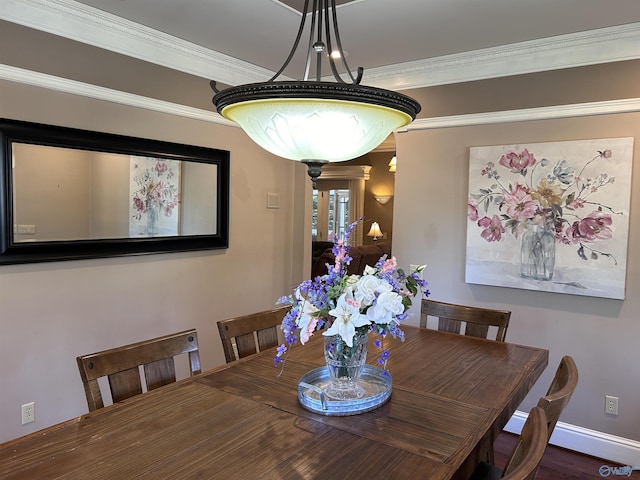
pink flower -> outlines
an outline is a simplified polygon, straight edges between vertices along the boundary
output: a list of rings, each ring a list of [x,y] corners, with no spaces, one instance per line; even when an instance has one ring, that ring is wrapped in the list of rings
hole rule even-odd
[[[612,232],[611,227],[612,221],[611,216],[600,211],[594,211],[582,220],[574,222],[565,232],[567,236],[574,244],[582,242],[593,242],[597,240],[604,240],[612,238]]]
[[[341,241],[336,242],[340,247],[338,251],[335,255],[335,261],[334,263],[333,270],[335,273],[339,273],[341,268],[341,266],[345,259],[346,252],[344,248],[342,248],[342,244]]]
[[[478,226],[483,227],[484,229],[481,234],[482,238],[489,242],[497,241],[501,240],[502,235],[505,231],[498,216],[496,215],[492,215],[494,216],[490,219],[486,216],[477,221]]]
[[[585,200],[581,198],[576,198],[568,203],[567,205],[569,208],[576,209],[583,208],[585,204]]]
[[[598,151],[598,152],[602,158],[604,158],[608,159],[612,157],[612,151],[609,149],[602,151]]]
[[[391,259],[387,259],[384,263],[381,269],[381,273],[384,273],[396,271],[397,265],[396,257],[392,257]]]
[[[500,157],[499,164],[505,167],[510,169],[515,172],[520,172],[529,167],[534,165],[537,162],[533,154],[531,154],[526,148],[520,153],[512,151]]]
[[[317,318],[314,318],[310,320],[305,329],[301,330],[300,335],[302,345],[309,341],[310,338],[315,330],[318,320]]]
[[[507,215],[513,219],[523,222],[534,216],[539,206],[539,202],[533,199],[526,188],[519,184],[517,184],[513,191],[509,194],[505,195],[505,202],[507,206]]]
[[[468,203],[468,216],[469,220],[473,221],[477,221],[479,216],[477,208],[470,200]]]
[[[133,206],[135,210],[139,212],[143,212],[145,210],[144,206],[144,202],[137,196],[135,196],[133,200]]]
[[[172,214],[173,209],[175,206],[174,204],[170,202],[164,208],[164,215],[168,217],[170,217]]]
[[[168,168],[165,162],[158,160],[155,166],[155,170],[158,175],[160,175],[166,171],[167,171],[167,167]]]

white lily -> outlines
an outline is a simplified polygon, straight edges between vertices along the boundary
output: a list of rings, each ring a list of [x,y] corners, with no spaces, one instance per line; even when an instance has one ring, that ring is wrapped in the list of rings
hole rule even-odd
[[[353,346],[353,339],[356,327],[364,326],[371,324],[365,315],[361,314],[359,308],[359,303],[355,301],[351,295],[344,293],[338,299],[336,307],[328,313],[335,318],[330,328],[323,333],[324,336],[340,335],[349,348]]]

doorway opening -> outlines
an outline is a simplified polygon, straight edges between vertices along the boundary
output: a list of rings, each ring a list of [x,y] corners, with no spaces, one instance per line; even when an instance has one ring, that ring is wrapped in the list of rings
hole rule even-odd
[[[346,230],[350,222],[349,209],[350,198],[349,183],[347,180],[330,182],[333,184],[338,183],[343,183],[342,188],[330,188],[338,185],[322,185],[322,182],[318,181],[318,188],[313,191],[312,241],[333,242],[335,238],[343,238]]]

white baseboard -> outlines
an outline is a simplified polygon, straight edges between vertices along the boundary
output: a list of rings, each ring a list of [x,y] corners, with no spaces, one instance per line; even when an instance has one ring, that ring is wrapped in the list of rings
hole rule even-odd
[[[571,450],[600,458],[623,465],[636,466],[640,464],[640,442],[576,426],[558,421],[551,438],[550,443]],[[503,429],[512,433],[519,434],[528,414],[517,410]]]

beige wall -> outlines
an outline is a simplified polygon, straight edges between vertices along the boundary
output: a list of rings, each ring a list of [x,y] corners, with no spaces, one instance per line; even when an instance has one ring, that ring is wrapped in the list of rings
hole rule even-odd
[[[13,148],[13,182],[15,223],[19,225],[32,225],[36,228],[33,234],[16,234],[17,241],[48,241],[127,237],[129,233],[129,156],[37,145],[15,144]]]
[[[126,155],[121,155],[99,152],[91,152],[88,162],[91,166],[92,175],[91,190],[91,238],[123,238],[129,236],[130,172],[130,157]]]
[[[223,363],[224,359],[215,321],[229,317],[272,307],[275,301],[303,279],[304,231],[303,210],[307,208],[304,166],[271,156],[249,141],[241,130],[117,105],[7,82],[0,82],[0,117],[10,118],[225,149],[231,151],[230,226],[230,247],[226,250],[6,266],[0,267],[0,378],[6,387],[0,390],[0,441],[7,440],[85,413],[87,408],[75,360],[78,355],[192,327],[198,328],[203,368],[207,369]],[[25,426],[20,425],[20,404],[36,401],[36,422]],[[281,195],[280,209],[266,209],[267,191]]]
[[[508,341],[550,349],[550,365],[519,409],[527,412],[545,392],[562,355],[573,355],[580,372],[580,383],[561,420],[570,424],[630,439],[640,440],[640,374],[637,368],[637,340],[640,336],[640,324],[637,313],[640,309],[640,217],[640,169],[637,164],[640,154],[640,113],[623,114],[415,131],[397,135],[398,167],[396,178],[394,226],[394,251],[400,263],[427,263],[425,278],[429,281],[432,299],[480,306],[506,308],[513,311],[507,337]],[[466,243],[469,153],[470,146],[512,144],[608,137],[636,137],[635,143],[627,272],[626,297],[625,301],[465,284],[465,253]],[[619,416],[604,414],[604,395],[618,396],[620,400]],[[417,308],[410,323],[418,324]]]
[[[13,166],[14,184],[15,224],[35,226],[35,234],[21,235],[17,237],[19,241],[44,240],[63,240],[91,238],[91,195],[92,173],[91,164],[87,160],[89,153],[70,149],[63,150],[50,147],[16,144],[13,149],[13,157],[15,161]],[[57,215],[51,215],[50,211],[56,211]]]

